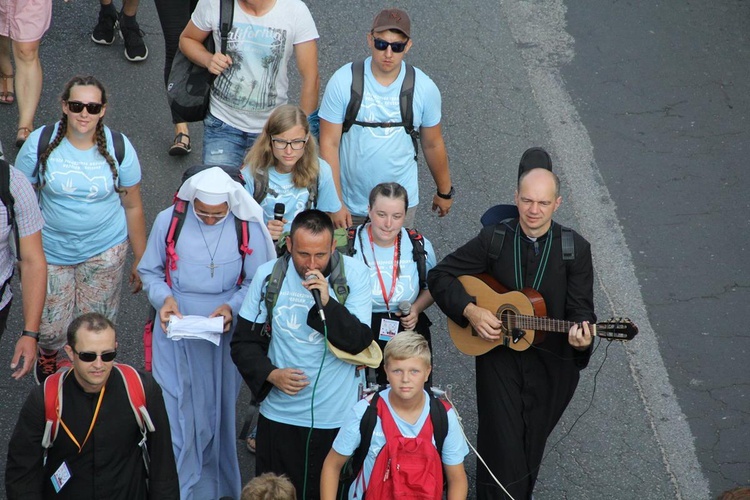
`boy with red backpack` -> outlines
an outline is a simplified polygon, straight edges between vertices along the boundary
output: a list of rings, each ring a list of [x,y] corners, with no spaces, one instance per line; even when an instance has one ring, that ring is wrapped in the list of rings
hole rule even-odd
[[[390,387],[357,403],[340,431],[324,463],[321,482],[321,500],[334,500],[343,474],[352,483],[346,498],[353,499],[383,500],[397,498],[439,500],[443,498],[444,477],[447,484],[447,500],[467,499],[468,484],[463,461],[469,451],[455,413],[447,403],[434,398],[423,389],[431,370],[431,356],[427,341],[416,332],[401,332],[388,342],[384,352],[384,366]]]

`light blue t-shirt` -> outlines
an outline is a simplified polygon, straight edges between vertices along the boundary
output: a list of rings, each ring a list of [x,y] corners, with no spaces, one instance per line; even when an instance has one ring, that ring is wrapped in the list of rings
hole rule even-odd
[[[292,221],[297,214],[305,209],[309,198],[309,192],[307,188],[299,188],[294,185],[292,173],[280,173],[270,166],[268,170],[269,178],[269,183],[267,195],[260,204],[264,214],[264,222],[274,219],[274,208],[277,203],[283,203],[285,207],[284,217],[287,221],[284,227],[284,231],[290,231]],[[331,167],[325,160],[319,158],[318,197],[315,208],[325,212],[338,212],[341,208],[341,203],[338,197],[333,181]],[[242,174],[247,181],[245,186],[250,195],[254,195],[254,184],[250,166],[246,165],[242,169]]]
[[[360,429],[360,421],[370,403],[369,399],[362,399],[347,414],[346,419],[331,447],[338,453],[345,456],[351,456],[360,444],[361,440]],[[447,413],[448,417],[448,431],[443,446],[441,459],[442,463],[449,466],[461,464],[469,451],[468,447],[464,439],[454,410],[450,408]],[[425,404],[421,414],[414,425],[400,418],[390,405],[389,399],[390,387],[382,392],[380,396],[385,402],[399,430],[404,437],[412,438],[418,435],[429,415],[429,401],[427,393],[423,391],[425,395]],[[365,490],[369,482],[371,473],[378,455],[386,442],[380,419],[378,416],[373,432],[370,445],[362,467],[365,481]],[[349,499],[362,498],[362,483],[356,480],[349,490]]]
[[[48,157],[44,184],[40,197],[40,204],[45,223],[42,233],[43,245],[48,264],[57,265],[75,265],[103,252],[126,240],[128,235],[125,212],[113,182],[113,178],[109,165],[95,146],[85,150],[78,150],[65,137]],[[125,148],[123,163],[117,167],[120,188],[132,187],[141,181],[141,169],[136,152],[127,137],[123,136]],[[23,172],[32,184],[40,183],[34,174],[37,161],[37,148],[42,128],[32,132],[17,156],[16,167]],[[104,126],[109,154],[116,160],[110,128]],[[57,123],[51,137],[56,137]]]
[[[373,252],[366,226],[361,231],[357,230],[354,246],[356,252],[353,257],[369,266],[372,291],[372,309],[374,313],[386,312],[387,310],[377,270],[379,268],[385,287],[386,296],[390,293],[392,286],[394,246],[386,247],[380,247],[374,244],[376,260],[373,256]],[[398,303],[405,300],[413,303],[420,292],[418,267],[413,258],[413,246],[406,229],[402,227],[401,234],[401,245],[399,263],[400,270],[393,295],[389,303],[391,312],[398,312]],[[432,244],[424,237],[425,249],[427,253],[426,268],[428,273],[436,264],[436,257]]]
[[[327,349],[323,335],[307,325],[308,312],[314,305],[313,295],[302,286],[302,281],[291,261],[273,310],[272,335],[267,357],[277,368],[297,368],[304,372],[311,384],[292,397],[274,387],[261,405],[260,412],[268,419],[285,424],[306,427],[311,425],[311,402],[315,381],[325,352],[320,379],[315,389],[314,426],[320,429],[332,429],[340,427],[348,411],[356,402],[360,383],[364,384],[364,370],[357,371],[354,365],[339,360]],[[350,257],[342,256],[346,278],[350,291],[344,306],[363,323],[370,326],[371,316],[369,274],[366,267]],[[266,277],[270,275],[276,261],[271,261],[260,266],[254,277],[239,313],[246,320],[257,323],[264,323],[267,316],[265,304],[260,293],[266,289]],[[330,300],[336,300],[334,290],[329,286]]]
[[[409,196],[410,207],[418,205],[418,174],[412,140],[403,127],[365,127],[354,125],[341,138],[339,155],[343,201],[352,214],[363,216],[367,213],[368,197],[372,188],[381,182],[397,182],[406,188]],[[400,89],[406,73],[404,62],[397,79],[385,88],[373,77],[370,57],[365,60],[363,99],[356,120],[364,122],[401,122],[399,101]],[[415,67],[415,79],[413,109],[415,130],[438,125],[441,120],[441,97],[438,88],[426,74]],[[320,118],[335,124],[343,124],[351,93],[352,76],[350,63],[337,70],[327,84],[319,113]]]

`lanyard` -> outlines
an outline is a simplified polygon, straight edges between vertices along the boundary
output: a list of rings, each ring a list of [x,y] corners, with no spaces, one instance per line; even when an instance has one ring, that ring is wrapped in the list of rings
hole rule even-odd
[[[552,230],[554,221],[548,230],[547,237],[543,251],[541,261],[536,273],[532,288],[535,290],[539,290],[546,267],[551,248],[551,244],[553,237]],[[524,283],[521,260],[520,237],[520,226],[517,226],[514,241],[514,263],[515,273],[516,289],[520,290],[524,288]]]
[[[389,306],[389,302],[394,295],[398,278],[399,252],[399,239],[397,238],[394,247],[393,269],[392,276],[392,283],[390,293],[386,296],[385,288],[385,284],[377,263],[377,258],[375,254],[375,248],[372,233],[372,228],[368,224],[368,234],[373,255],[374,262],[385,304],[387,311],[390,312]]]
[[[93,430],[95,423],[97,419],[100,408],[105,390],[105,386],[103,386],[101,390],[100,394],[90,426],[85,438],[82,444],[80,444],[66,425],[63,420],[58,407],[57,411],[60,424],[73,442],[77,446],[79,450],[79,455],[82,451],[83,447],[86,443],[90,436]],[[65,376],[67,377],[72,370]]]

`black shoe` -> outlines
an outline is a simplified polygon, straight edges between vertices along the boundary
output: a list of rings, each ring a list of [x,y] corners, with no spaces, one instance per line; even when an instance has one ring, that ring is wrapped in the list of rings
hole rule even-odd
[[[116,32],[118,25],[118,19],[117,12],[113,5],[110,4],[106,6],[102,5],[100,8],[97,24],[93,30],[91,37],[92,41],[98,44],[106,45],[110,45],[114,42]]]
[[[121,11],[119,25],[121,35],[124,41],[125,48],[124,52],[126,59],[132,62],[139,62],[145,60],[148,55],[148,50],[143,39],[144,33],[140,28],[134,17],[128,20]]]
[[[52,354],[46,354],[40,351],[37,360],[36,366],[34,372],[35,379],[37,384],[41,385],[48,376],[54,374],[57,370],[57,359],[58,351],[56,351]]]

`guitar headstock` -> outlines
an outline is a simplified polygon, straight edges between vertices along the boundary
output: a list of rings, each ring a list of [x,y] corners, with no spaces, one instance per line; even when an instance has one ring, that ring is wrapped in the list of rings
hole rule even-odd
[[[604,339],[625,341],[632,340],[638,333],[638,328],[629,318],[611,318],[605,321],[597,323],[596,328],[596,335]]]

